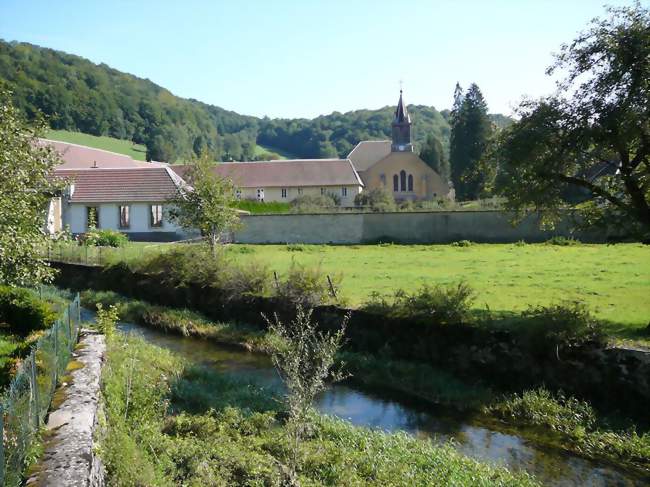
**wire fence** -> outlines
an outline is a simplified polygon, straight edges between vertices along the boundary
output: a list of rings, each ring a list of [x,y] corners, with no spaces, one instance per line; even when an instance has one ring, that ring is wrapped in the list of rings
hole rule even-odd
[[[22,485],[24,469],[33,453],[39,431],[49,408],[59,378],[64,372],[77,342],[81,321],[80,297],[78,293],[73,301],[67,306],[62,315],[46,333],[40,337],[28,356],[20,364],[8,388],[0,398],[0,465],[0,486],[15,487]]]
[[[102,266],[124,261],[140,261],[148,256],[156,255],[171,249],[172,244],[132,245],[127,245],[123,247],[86,246],[68,242],[51,242],[47,247],[42,250],[42,257],[51,262],[61,262],[81,264],[92,266]]]

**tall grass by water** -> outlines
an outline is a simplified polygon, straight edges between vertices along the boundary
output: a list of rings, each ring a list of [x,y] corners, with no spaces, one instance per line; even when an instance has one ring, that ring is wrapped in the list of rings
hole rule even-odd
[[[281,485],[289,450],[284,432],[284,416],[269,392],[254,384],[231,380],[212,371],[190,367],[174,355],[135,338],[117,338],[110,340],[102,382],[106,413],[106,435],[101,441],[100,453],[108,469],[110,485]],[[466,458],[449,446],[440,446],[402,434],[388,434],[352,426],[347,422],[315,415],[312,432],[301,448],[299,478],[303,485],[389,485],[521,486],[536,485],[534,480],[523,474],[513,474],[502,468],[488,466]],[[131,373],[133,363],[137,365],[138,374]]]

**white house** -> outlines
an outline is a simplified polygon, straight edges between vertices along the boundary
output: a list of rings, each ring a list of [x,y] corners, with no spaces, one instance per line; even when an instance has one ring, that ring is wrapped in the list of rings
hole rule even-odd
[[[85,233],[93,225],[100,229],[104,228],[115,229],[127,234],[131,240],[162,241],[178,240],[186,233],[167,218],[166,207],[167,202],[176,195],[182,180],[166,166],[129,168],[59,169],[55,170],[55,176],[66,180],[68,184],[59,204],[62,225],[68,226],[73,234]]]

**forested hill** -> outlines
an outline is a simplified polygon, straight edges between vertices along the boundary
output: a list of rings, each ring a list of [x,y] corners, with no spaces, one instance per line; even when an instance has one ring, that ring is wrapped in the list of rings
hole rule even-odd
[[[358,141],[370,139],[384,139],[390,136],[390,124],[394,109],[392,105],[376,110],[360,110],[344,113],[337,112],[312,119],[274,119],[246,116],[195,100],[180,98],[149,80],[118,71],[104,64],[98,65],[78,56],[25,43],[5,42],[0,39],[0,82],[12,91],[15,103],[31,119],[40,111],[46,115],[52,128],[127,139],[146,146],[148,158],[171,162],[188,157],[206,148],[219,160],[251,160],[273,156],[255,148],[257,143],[307,158],[346,156]],[[414,138],[417,147],[430,133],[439,138],[444,148],[448,147],[450,128],[447,122],[448,111],[439,112],[433,107],[409,106],[414,124]]]

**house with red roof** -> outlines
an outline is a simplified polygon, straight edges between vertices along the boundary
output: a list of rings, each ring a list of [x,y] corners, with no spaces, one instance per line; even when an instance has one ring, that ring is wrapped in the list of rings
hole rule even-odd
[[[93,148],[60,142],[42,140],[53,147],[60,153],[63,163],[54,170],[55,177],[66,181],[66,188],[61,196],[52,200],[48,217],[48,228],[52,232],[68,227],[73,234],[85,233],[92,226],[117,230],[126,234],[133,240],[160,241],[177,240],[186,236],[186,232],[168,219],[166,208],[168,203],[185,183],[181,178],[164,163],[136,161],[127,156]]]

